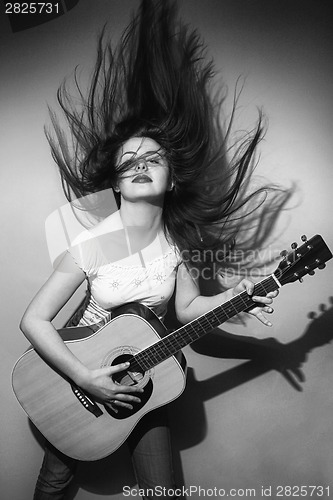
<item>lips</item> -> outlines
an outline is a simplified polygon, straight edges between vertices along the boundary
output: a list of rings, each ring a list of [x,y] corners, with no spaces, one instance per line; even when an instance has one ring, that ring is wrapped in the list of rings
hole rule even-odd
[[[152,180],[148,175],[142,174],[137,174],[132,181],[132,183],[145,183],[152,182]]]

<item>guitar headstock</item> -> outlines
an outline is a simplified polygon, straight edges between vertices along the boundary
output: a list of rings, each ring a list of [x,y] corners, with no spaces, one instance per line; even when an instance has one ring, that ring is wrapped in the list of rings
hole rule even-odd
[[[300,238],[304,242],[299,248],[296,243],[291,244],[292,251],[288,253],[285,251],[281,253],[283,259],[280,263],[274,274],[281,284],[282,285],[299,280],[307,274],[312,275],[315,269],[322,269],[325,267],[325,263],[332,258],[332,254],[322,237],[319,235],[315,235],[308,241],[305,235]]]

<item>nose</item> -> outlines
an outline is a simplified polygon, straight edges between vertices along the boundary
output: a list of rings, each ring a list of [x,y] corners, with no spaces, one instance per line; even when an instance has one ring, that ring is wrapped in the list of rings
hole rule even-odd
[[[136,163],[135,167],[135,171],[139,173],[144,172],[146,172],[148,170],[148,166],[145,160],[143,159],[139,159]]]

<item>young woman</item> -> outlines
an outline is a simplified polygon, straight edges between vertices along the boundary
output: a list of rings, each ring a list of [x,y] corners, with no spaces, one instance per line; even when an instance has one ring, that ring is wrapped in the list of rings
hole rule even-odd
[[[132,408],[140,401],[141,391],[134,386],[115,385],[109,375],[124,369],[125,364],[91,370],[81,363],[66,346],[52,324],[52,320],[81,284],[87,279],[89,294],[76,323],[102,325],[116,307],[133,301],[149,306],[161,320],[175,288],[175,311],[181,323],[187,323],[244,290],[252,296],[254,287],[252,281],[240,277],[238,285],[212,296],[201,295],[199,284],[203,269],[220,273],[236,265],[230,254],[239,247],[244,252],[263,244],[279,210],[288,198],[288,193],[271,187],[249,192],[249,184],[254,162],[254,153],[262,134],[261,122],[237,147],[232,158],[227,144],[228,132],[223,135],[220,120],[221,102],[212,96],[209,88],[213,66],[204,62],[201,42],[195,33],[191,33],[181,24],[176,25],[174,7],[165,2],[143,0],[139,13],[126,30],[115,51],[100,38],[96,65],[87,99],[79,88],[82,106],[74,107],[64,85],[59,89],[58,98],[70,126],[75,146],[71,152],[56,119],[52,115],[56,138],[48,137],[69,200],[112,188],[119,209],[82,233],[70,247],[59,266],[32,301],[22,319],[21,329],[38,352],[61,372],[98,400],[111,403],[113,408],[121,407]],[[139,486],[145,490],[159,486],[175,491],[166,409],[161,409],[142,419],[128,441]],[[35,500],[64,498],[77,463],[48,445],[35,492]],[[276,292],[263,297],[251,297],[258,305],[249,312],[265,325],[271,325],[264,315],[273,311],[271,304]],[[267,210],[260,196],[269,191],[273,195]],[[205,259],[207,249],[211,251],[209,262]]]

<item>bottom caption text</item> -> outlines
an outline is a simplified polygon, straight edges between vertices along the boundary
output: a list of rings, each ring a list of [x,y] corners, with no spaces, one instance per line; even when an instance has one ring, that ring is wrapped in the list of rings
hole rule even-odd
[[[207,488],[192,485],[191,486],[173,489],[157,486],[154,488],[145,489],[133,488],[128,486],[124,486],[123,491],[123,496],[131,498],[150,497],[164,498],[177,497],[184,498],[188,497],[201,498],[207,497],[214,498],[222,498],[226,497],[235,498],[265,498],[269,497],[276,498],[318,498],[328,499],[330,496],[330,486],[312,485],[292,486],[288,485],[282,486],[261,486],[258,488],[234,488],[226,489],[217,487]]]

